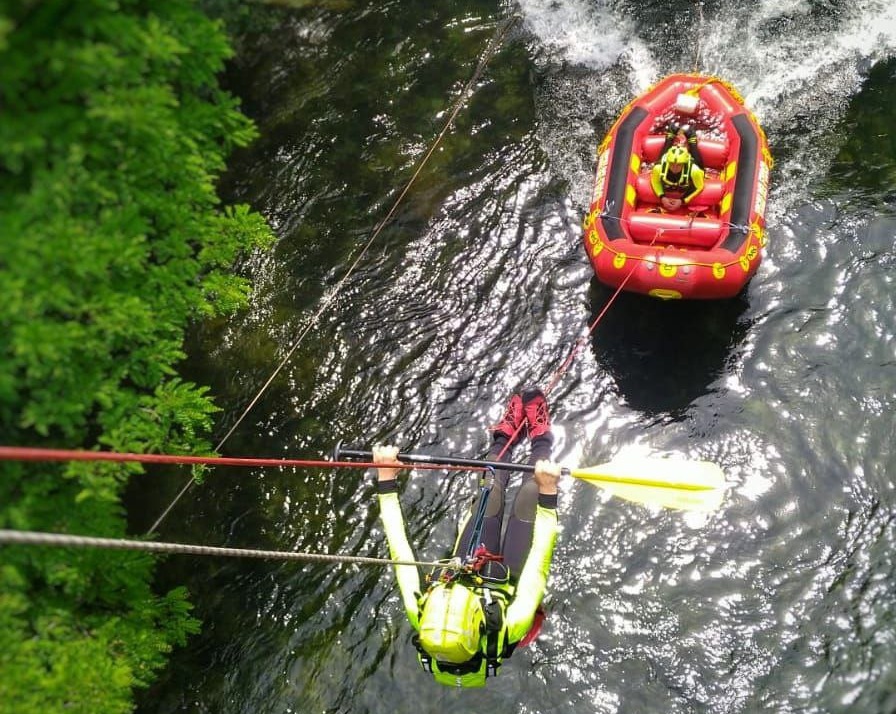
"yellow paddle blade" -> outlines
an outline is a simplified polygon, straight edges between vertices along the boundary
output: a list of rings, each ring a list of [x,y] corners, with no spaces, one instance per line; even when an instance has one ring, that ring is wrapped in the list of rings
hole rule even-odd
[[[618,497],[639,503],[683,510],[712,510],[719,507],[724,496],[725,482],[724,472],[713,462],[665,458],[631,456],[617,459],[601,465],[569,471],[572,476],[606,489]]]
[[[605,490],[614,496],[640,504],[687,511],[713,511],[721,506],[724,495],[724,489],[717,489],[698,491],[687,491],[658,487],[634,486],[617,484],[610,486],[605,486]]]

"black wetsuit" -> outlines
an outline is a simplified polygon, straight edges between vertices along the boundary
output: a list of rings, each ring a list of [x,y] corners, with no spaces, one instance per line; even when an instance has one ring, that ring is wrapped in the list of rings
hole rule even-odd
[[[511,510],[502,540],[501,533],[505,507],[505,493],[511,472],[497,469],[494,479],[494,485],[489,495],[482,529],[481,542],[490,553],[503,555],[503,564],[508,568],[512,583],[518,578],[531,546],[536,510],[539,500],[538,486],[531,473],[525,474],[523,482],[511,504]],[[548,432],[531,441],[530,465],[541,459],[550,459],[554,436]],[[469,518],[457,542],[454,555],[463,558],[467,553],[474,524],[473,518]],[[487,460],[496,460],[507,444],[507,436],[496,435]],[[509,448],[500,460],[510,461]],[[478,505],[478,498],[472,508],[474,513]]]

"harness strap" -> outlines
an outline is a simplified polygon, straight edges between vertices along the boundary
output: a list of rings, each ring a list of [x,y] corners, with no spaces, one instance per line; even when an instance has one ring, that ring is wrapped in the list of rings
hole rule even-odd
[[[502,647],[502,639],[504,619],[504,613],[502,605],[494,599],[490,588],[484,588],[481,600],[485,619],[486,641],[485,656],[487,664],[486,671],[487,676],[496,676],[501,665],[501,659],[506,648]]]
[[[429,673],[433,673],[432,664],[432,658],[425,650],[420,643],[419,635],[415,634],[412,638],[412,642],[414,645],[418,652],[418,658],[423,670]]]

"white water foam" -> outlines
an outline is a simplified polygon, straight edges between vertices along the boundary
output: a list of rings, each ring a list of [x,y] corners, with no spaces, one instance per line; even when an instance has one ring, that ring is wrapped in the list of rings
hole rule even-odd
[[[568,62],[599,70],[616,62],[629,46],[629,37],[626,28],[604,13],[602,3],[595,7],[579,0],[561,3],[550,0],[521,0],[520,4],[527,26],[545,45],[558,53]]]
[[[739,0],[726,0],[716,12],[700,11],[699,24],[689,38],[698,57],[700,72],[721,76],[737,87],[768,133],[773,154],[777,143],[788,153],[779,163],[768,218],[770,224],[790,210],[811,180],[825,173],[840,144],[834,130],[872,65],[896,55],[896,4],[879,0],[822,5],[804,0],[767,0],[746,4]],[[635,34],[641,19],[627,3],[535,0],[519,0],[527,25],[544,49],[536,59],[545,71],[540,110],[542,115],[541,139],[556,175],[569,181],[575,204],[588,205],[594,147],[608,126],[606,119],[596,123],[597,133],[587,124],[592,117],[614,116],[637,94],[669,72],[694,70],[693,66],[669,66],[670,57],[688,55],[682,47],[681,27],[672,22],[651,25],[649,29],[660,35],[649,44]],[[663,4],[655,3],[645,9],[663,16]]]

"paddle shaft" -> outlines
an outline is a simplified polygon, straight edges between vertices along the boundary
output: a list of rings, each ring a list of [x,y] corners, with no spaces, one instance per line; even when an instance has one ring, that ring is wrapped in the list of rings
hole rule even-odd
[[[436,455],[398,453],[396,457],[400,462],[426,464],[439,464],[447,466],[453,466],[480,467],[534,473],[535,465],[452,457]],[[372,459],[372,451],[344,449],[337,445],[333,458],[338,461],[344,458]],[[563,468],[562,473],[569,476],[569,469]]]
[[[713,491],[713,487],[698,483],[689,483],[685,480],[670,480],[630,474],[620,475],[609,472],[593,473],[596,469],[610,467],[609,463],[593,469],[570,469],[566,467],[561,467],[561,475],[572,477],[603,485],[621,484],[633,486],[684,491]],[[534,473],[535,465],[470,459],[438,455],[414,454],[404,454],[398,453],[396,457],[398,461],[406,463],[433,464],[464,467],[480,467]],[[358,458],[369,459],[373,457],[370,451],[344,449],[338,444],[334,452],[334,459],[349,458]]]

